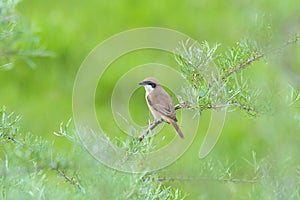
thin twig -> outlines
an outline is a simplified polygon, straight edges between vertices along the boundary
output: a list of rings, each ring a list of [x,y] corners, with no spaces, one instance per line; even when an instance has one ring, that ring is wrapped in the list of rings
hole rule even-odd
[[[7,140],[9,140],[16,144],[17,144],[23,147],[28,149],[29,151],[33,152],[34,150],[30,147],[27,146],[23,143],[11,136],[7,136]]]
[[[235,106],[241,109],[245,110],[249,112],[251,111],[255,112],[255,109],[252,107],[243,105],[236,103],[226,103],[228,104],[223,104],[209,105],[202,108],[205,109],[209,109],[213,110],[218,109],[227,108],[233,106]]]
[[[61,176],[68,182],[72,184],[75,184],[75,182],[74,178],[72,178],[68,176],[62,171],[58,169],[56,169],[56,170],[60,176]]]
[[[276,49],[271,49],[266,53],[279,52],[283,50],[287,47],[291,45],[293,45],[298,44],[296,43],[300,41],[300,35],[295,35],[295,37],[286,41],[282,46]]]
[[[59,175],[63,177],[66,181],[67,182],[73,185],[79,189],[79,190],[84,191],[84,189],[80,183],[79,184],[78,180],[73,177],[70,177],[64,173],[64,172],[59,169],[55,168],[57,169],[53,168],[58,172]]]
[[[174,109],[177,110],[183,108],[191,108],[191,105],[186,102],[181,102],[181,103],[174,106]]]
[[[216,181],[225,182],[242,183],[256,183],[260,180],[256,179],[245,179],[227,178],[219,178],[201,177],[192,178],[188,177],[160,177],[156,178],[146,177],[142,177],[143,182],[144,181],[148,179],[154,180],[160,182],[167,181],[171,182],[178,181]]]

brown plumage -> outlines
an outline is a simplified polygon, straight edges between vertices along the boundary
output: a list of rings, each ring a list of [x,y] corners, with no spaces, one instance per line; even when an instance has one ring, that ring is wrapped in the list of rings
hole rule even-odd
[[[162,87],[157,79],[153,78],[147,78],[140,82],[139,84],[144,86],[146,90],[146,100],[149,108],[155,119],[158,120],[162,119],[167,122],[171,124],[175,129],[178,134],[181,138],[184,138],[182,131],[181,131],[176,122],[177,122],[176,114],[173,102],[168,94]]]

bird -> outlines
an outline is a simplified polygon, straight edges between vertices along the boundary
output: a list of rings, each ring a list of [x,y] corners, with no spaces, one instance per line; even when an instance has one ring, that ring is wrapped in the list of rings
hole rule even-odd
[[[148,77],[143,80],[144,81],[139,82],[139,85],[145,86],[144,87],[146,91],[146,96],[145,94],[147,104],[155,120],[162,120],[172,125],[175,129],[178,135],[182,138],[184,138],[184,136],[181,130],[176,122],[177,122],[176,114],[174,105],[169,95],[163,88],[160,83],[157,79],[152,77]]]

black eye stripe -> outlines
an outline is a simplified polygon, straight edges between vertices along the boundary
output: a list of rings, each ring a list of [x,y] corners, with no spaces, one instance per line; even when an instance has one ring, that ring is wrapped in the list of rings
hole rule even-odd
[[[150,87],[155,88],[156,86],[156,84],[150,81],[145,81],[146,84],[152,86]]]

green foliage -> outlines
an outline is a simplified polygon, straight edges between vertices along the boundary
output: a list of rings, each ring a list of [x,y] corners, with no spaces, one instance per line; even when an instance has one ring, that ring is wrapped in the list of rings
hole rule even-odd
[[[183,42],[177,49],[176,59],[181,68],[181,72],[187,83],[187,84],[183,89],[183,94],[181,98],[182,103],[181,107],[188,107],[199,111],[200,113],[208,109],[226,109],[233,110],[236,108],[246,111],[250,115],[254,116],[260,113],[271,113],[270,102],[258,102],[261,90],[254,88],[251,84],[251,79],[245,74],[243,70],[250,67],[254,63],[262,59],[266,56],[263,49],[258,45],[256,41],[247,39],[236,43],[234,46],[227,48],[226,52],[217,53],[218,48],[221,44],[217,44],[211,47],[206,40],[201,43],[195,42],[190,45],[190,41]],[[282,47],[275,49],[268,53],[278,51],[287,46],[298,42],[299,38],[296,34],[294,38],[290,39]],[[264,96],[264,99],[270,99],[270,96]],[[292,88],[291,94],[294,93]]]
[[[138,181],[137,179],[137,183],[133,185],[133,189],[131,194],[130,192],[128,196],[126,197],[129,199],[135,199],[156,200],[165,199],[176,200],[180,200],[185,199],[186,195],[182,194],[184,193],[178,189],[175,189],[170,186],[167,186],[158,181],[158,179],[152,177],[154,176],[146,177],[148,176],[145,177],[141,177]]]
[[[4,106],[0,111],[1,120],[0,125],[0,133],[1,149],[2,155],[0,161],[0,172],[2,176],[1,181],[2,188],[1,189],[1,195],[3,199],[20,198],[22,197],[26,199],[33,198],[42,199],[43,195],[44,197],[46,177],[49,170],[58,170],[58,168],[64,168],[68,166],[68,161],[61,157],[53,154],[53,144],[46,140],[29,133],[25,133],[20,130],[19,123],[20,116],[15,117],[12,113],[8,114]]]
[[[0,113],[1,117],[0,135],[0,142],[3,143],[10,141],[8,140],[13,140],[14,136],[16,135],[18,131],[18,126],[17,128],[16,123],[19,121],[20,117],[18,116],[12,119],[13,113],[9,114],[6,113],[5,108],[6,107],[3,107]]]
[[[209,109],[232,108],[236,107],[244,110],[254,116],[257,112],[255,107],[257,96],[260,91],[252,89],[242,71],[246,67],[264,56],[263,52],[254,41],[246,40],[245,41],[237,42],[235,46],[229,48],[223,53],[216,54],[219,44],[217,44],[212,47],[205,41],[201,43],[196,42],[190,45],[188,41],[177,48],[178,54],[176,58],[177,61],[181,67],[182,76],[187,80],[187,85],[184,89],[182,98],[189,107],[199,110],[199,112]]]
[[[22,60],[26,62],[29,66],[33,67],[35,66],[32,60],[33,57],[48,56],[52,54],[43,50],[40,46],[40,39],[36,36],[35,31],[31,25],[24,18],[17,14],[15,9],[17,4],[19,3],[19,0],[5,0],[0,2],[0,69],[3,68],[7,69],[13,67],[13,64],[18,60]]]
[[[65,125],[62,123],[59,130],[54,134],[72,142],[72,149],[68,153],[63,155],[49,140],[45,140],[30,133],[24,134],[19,126],[19,121],[20,117],[16,116],[12,113],[8,113],[4,107],[0,111],[1,120],[0,125],[0,136],[2,156],[0,158],[0,172],[1,176],[0,181],[0,194],[3,199],[75,199],[96,199],[100,197],[107,199],[170,199],[184,199],[185,195],[178,189],[163,184],[155,179],[149,178],[144,178],[144,174],[128,174],[116,171],[105,166],[101,166],[85,151],[78,138],[72,134],[73,131],[70,126],[70,119]],[[135,142],[124,142],[122,147],[142,153],[146,148],[151,149],[151,144],[145,141],[144,148],[140,149]],[[74,163],[73,159],[79,156],[82,158],[79,162]]]
[[[159,143],[159,142],[154,143],[154,138],[148,135],[141,141],[139,141],[138,138],[134,137],[135,138],[129,137],[123,141],[123,139],[115,138],[115,142],[114,143],[119,147],[125,151],[130,154],[139,153],[148,153],[152,151],[156,148]]]

